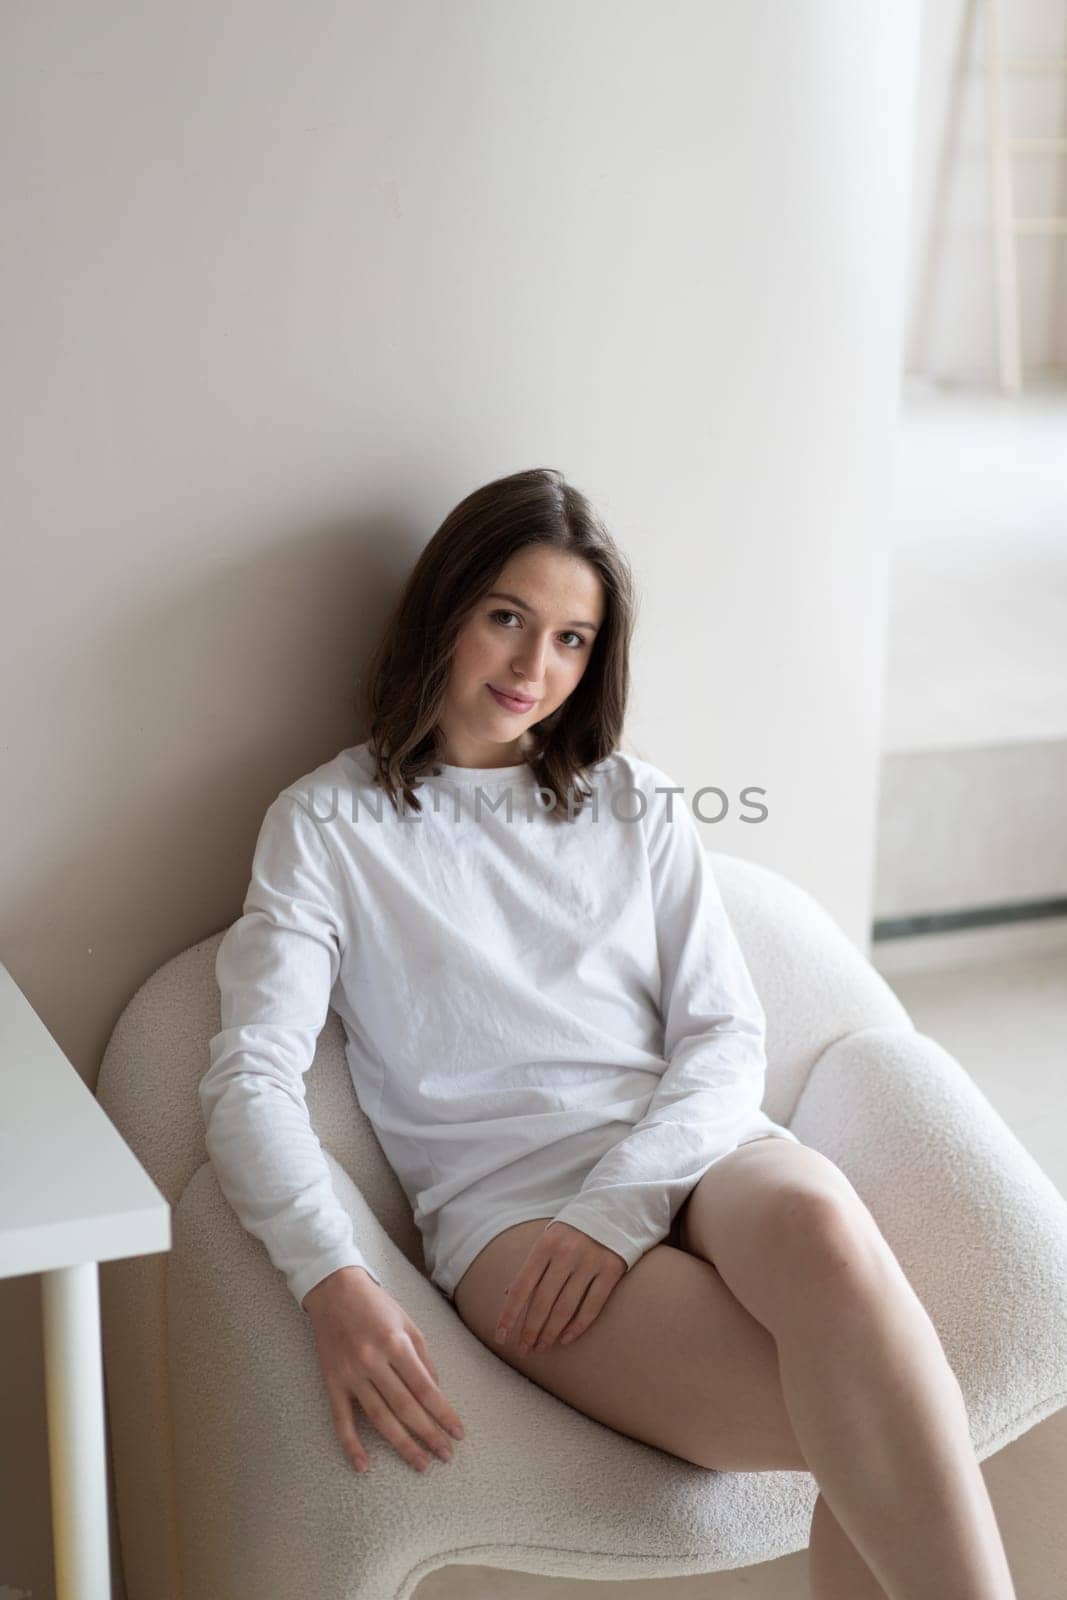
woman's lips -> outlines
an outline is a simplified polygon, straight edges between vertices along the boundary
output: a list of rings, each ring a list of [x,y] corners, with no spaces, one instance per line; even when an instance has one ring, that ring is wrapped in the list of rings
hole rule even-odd
[[[523,713],[531,709],[536,702],[527,700],[521,700],[503,693],[490,685],[486,685],[496,700],[503,708],[515,713]]]

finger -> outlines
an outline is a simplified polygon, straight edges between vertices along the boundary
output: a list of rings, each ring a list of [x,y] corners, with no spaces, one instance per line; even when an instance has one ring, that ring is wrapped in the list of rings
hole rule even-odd
[[[532,1254],[527,1259],[516,1278],[505,1293],[505,1299],[496,1330],[497,1341],[505,1343],[524,1312],[529,1296],[538,1283],[545,1268],[544,1258],[534,1260]]]
[[[570,1344],[585,1331],[595,1320],[615,1287],[615,1283],[601,1274],[590,1285],[584,1300],[571,1324],[566,1328],[560,1338],[561,1345]]]
[[[461,1439],[464,1435],[462,1423],[457,1413],[440,1389],[436,1370],[430,1362],[434,1375],[434,1383],[430,1382],[419,1366],[417,1359],[413,1359],[410,1368],[400,1367],[401,1374],[413,1394],[426,1411],[439,1423],[444,1431],[451,1434],[453,1438]]]
[[[440,1381],[439,1375],[430,1355],[429,1350],[422,1332],[416,1328],[413,1332],[412,1337],[420,1356],[431,1375],[435,1383],[439,1385]]]
[[[526,1315],[520,1320],[519,1353],[526,1354],[536,1341],[555,1306],[559,1296],[572,1277],[572,1270],[563,1263],[555,1263],[545,1274],[538,1286]]]
[[[373,1376],[379,1390],[396,1415],[418,1442],[446,1461],[452,1458],[452,1446],[445,1428],[438,1422],[434,1412],[438,1400],[443,1403],[443,1397],[431,1386],[416,1356],[412,1353]],[[426,1405],[420,1395],[426,1397]]]
[[[362,1408],[379,1433],[393,1446],[404,1460],[416,1470],[423,1471],[429,1467],[432,1458],[409,1433],[396,1414],[396,1407],[403,1405],[398,1390],[392,1369],[386,1368],[385,1373],[376,1376],[375,1381],[366,1375],[358,1381],[356,1396]],[[378,1376],[381,1380],[385,1394],[378,1388]],[[391,1385],[386,1377],[386,1373],[393,1381]]]
[[[351,1464],[356,1470],[365,1471],[369,1469],[369,1461],[363,1448],[355,1426],[350,1395],[339,1387],[328,1383],[327,1390],[336,1433]]]
[[[506,1341],[514,1326],[516,1318],[522,1310],[534,1280],[530,1276],[529,1269],[531,1264],[528,1257],[518,1274],[511,1284],[505,1287],[503,1304],[496,1329],[497,1341]]]
[[[578,1310],[593,1279],[589,1277],[583,1279],[573,1274],[557,1300],[534,1345],[534,1350],[546,1350],[552,1346]]]

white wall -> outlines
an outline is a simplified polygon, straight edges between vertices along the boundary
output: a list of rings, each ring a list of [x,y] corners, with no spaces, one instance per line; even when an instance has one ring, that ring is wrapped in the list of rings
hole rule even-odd
[[[909,278],[907,370],[949,381],[983,385],[998,384],[986,62],[985,7],[979,0],[927,0],[923,7],[914,185],[914,233]],[[1023,377],[1063,370],[1067,362],[1067,236],[1020,235],[1017,242],[1018,294]],[[1010,137],[1063,136],[1067,131],[1067,74],[1008,74],[1003,81],[1004,128]],[[1002,0],[1002,44],[1008,56],[1067,58],[1067,8],[1057,0]],[[1040,153],[1013,156],[1014,213],[1021,217],[1067,216],[1067,155]]]
[[[707,829],[709,845],[764,861],[803,882],[865,948],[870,911],[887,561],[885,510],[902,335],[917,3],[845,0],[648,3],[626,0],[311,5],[247,0],[143,8],[55,0],[46,7],[6,7],[0,18],[9,327],[0,419],[12,466],[2,483],[11,604],[5,617],[1,955],[89,1084],[121,1006],[159,963],[238,916],[257,825],[282,785],[356,738],[347,699],[399,582],[447,510],[474,486],[520,466],[558,465],[603,508],[634,563],[642,593],[631,742],[688,788],[765,786],[770,821]],[[24,1466],[0,1507],[1,1580],[46,1594],[50,1575],[37,1280],[0,1284],[10,1449]]]

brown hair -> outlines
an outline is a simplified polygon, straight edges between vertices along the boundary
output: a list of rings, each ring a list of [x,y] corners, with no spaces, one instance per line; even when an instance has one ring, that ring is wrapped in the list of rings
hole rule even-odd
[[[370,743],[378,782],[399,812],[398,790],[416,811],[423,809],[411,786],[442,759],[438,722],[458,635],[511,556],[531,544],[546,545],[585,560],[595,568],[605,591],[605,612],[581,680],[560,707],[530,728],[533,738],[527,759],[539,784],[557,796],[549,814],[558,818],[578,815],[592,790],[579,787],[584,770],[614,752],[621,738],[630,690],[629,649],[637,614],[633,580],[628,563],[591,503],[556,470],[540,467],[499,478],[472,492],[450,512],[417,559],[369,664],[362,709],[370,721]]]

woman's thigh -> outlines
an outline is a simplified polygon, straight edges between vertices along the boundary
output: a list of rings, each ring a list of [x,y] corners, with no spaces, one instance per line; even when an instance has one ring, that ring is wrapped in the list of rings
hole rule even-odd
[[[550,1217],[518,1223],[499,1234],[479,1253],[456,1287],[453,1301],[464,1324],[495,1354],[543,1388],[608,1427],[698,1465],[717,1470],[807,1470],[782,1399],[775,1340],[739,1303],[710,1263],[664,1242],[653,1247],[619,1280],[594,1322],[572,1344],[519,1356],[516,1328],[506,1345],[497,1345],[493,1337],[505,1292]]]

